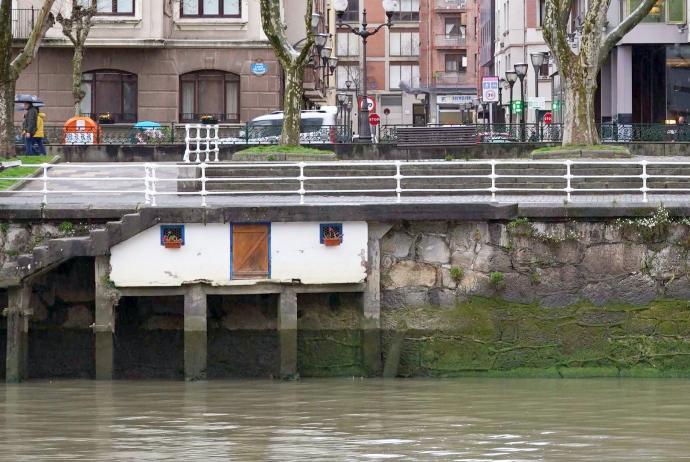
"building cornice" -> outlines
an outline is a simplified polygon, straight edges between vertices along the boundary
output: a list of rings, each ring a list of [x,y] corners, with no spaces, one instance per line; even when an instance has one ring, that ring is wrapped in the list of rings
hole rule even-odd
[[[219,40],[213,39],[209,40],[197,39],[136,39],[114,38],[93,38],[86,41],[86,48],[218,48],[222,49],[227,48],[270,48],[270,42],[261,40]],[[41,46],[51,48],[72,48],[73,46],[69,40],[61,38],[45,38]],[[15,45],[23,44],[26,40],[15,40]]]

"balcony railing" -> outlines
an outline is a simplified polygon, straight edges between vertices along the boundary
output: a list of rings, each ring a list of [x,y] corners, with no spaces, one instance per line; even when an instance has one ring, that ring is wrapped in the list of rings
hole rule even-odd
[[[447,72],[436,72],[434,75],[434,81],[437,86],[450,85],[455,85],[467,83],[469,79],[466,72]]]
[[[467,9],[467,0],[435,0],[436,9],[441,10],[452,10]]]
[[[11,13],[12,21],[12,37],[15,39],[27,39],[30,35],[33,29],[36,17],[39,14],[37,9],[32,8],[30,9],[12,9]]]
[[[435,45],[438,47],[452,48],[453,47],[466,47],[466,35],[464,32],[464,25],[463,27],[463,33],[459,34],[437,34],[435,37]]]

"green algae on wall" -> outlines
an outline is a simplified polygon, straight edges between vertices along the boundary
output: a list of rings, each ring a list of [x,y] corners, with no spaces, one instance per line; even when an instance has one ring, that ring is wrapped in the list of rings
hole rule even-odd
[[[503,300],[475,297],[452,308],[426,307],[392,309],[384,311],[384,320],[387,330],[383,332],[384,354],[389,348],[391,336],[397,325],[409,325],[409,319],[426,319],[425,324],[408,330],[404,341],[399,370],[399,376],[451,377],[468,375],[581,377],[602,376],[690,376],[690,305],[687,301],[657,300],[644,306],[617,304],[598,306],[587,303],[580,303],[563,308],[545,308],[535,304],[510,303]]]

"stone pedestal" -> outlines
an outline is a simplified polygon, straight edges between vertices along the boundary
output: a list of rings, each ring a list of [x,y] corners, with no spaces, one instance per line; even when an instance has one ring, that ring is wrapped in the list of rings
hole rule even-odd
[[[8,293],[7,332],[6,367],[6,383],[18,383],[28,378],[28,339],[29,321],[31,313],[30,306],[31,288],[27,285],[9,288]]]
[[[297,295],[294,289],[290,287],[286,287],[282,291],[279,298],[278,317],[278,329],[280,344],[280,367],[279,371],[281,379],[289,379],[297,377]]]
[[[94,326],[95,342],[95,376],[97,380],[112,380],[113,376],[113,366],[114,358],[113,339],[115,322],[114,321],[114,308],[116,304],[116,299],[114,296],[114,288],[110,287],[109,274],[109,256],[97,256],[95,259],[95,322]]]
[[[199,380],[205,380],[207,377],[207,297],[203,285],[198,284],[187,287],[184,297],[184,361],[185,379],[190,381]]]

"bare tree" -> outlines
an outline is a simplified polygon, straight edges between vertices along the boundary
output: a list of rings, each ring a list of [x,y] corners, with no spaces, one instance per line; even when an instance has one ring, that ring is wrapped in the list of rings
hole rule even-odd
[[[63,33],[71,42],[74,48],[74,52],[72,62],[72,90],[74,101],[74,110],[75,116],[81,116],[81,103],[85,95],[81,87],[82,71],[82,66],[85,43],[93,23],[93,18],[97,12],[97,0],[91,0],[88,7],[84,6],[85,0],[72,0],[71,5],[71,14],[69,18],[64,17],[61,13],[57,17],[57,22],[61,24]]]
[[[313,0],[306,0],[305,27],[307,37],[301,50],[297,51],[289,42],[285,33],[285,27],[281,18],[280,5],[280,0],[260,0],[262,25],[265,33],[284,71],[285,79],[285,90],[283,106],[284,115],[282,132],[280,141],[280,145],[300,145],[300,113],[302,105],[303,93],[304,69],[308,62],[314,43],[314,35],[311,29],[311,18],[313,7]]]
[[[582,27],[582,36],[578,52],[572,49],[567,39],[568,23],[575,0],[546,0],[543,35],[553,55],[563,82],[565,98],[563,145],[581,144],[586,146],[600,143],[595,121],[595,95],[597,87],[597,77],[610,52],[617,43],[648,14],[658,0],[642,0],[637,7],[610,32],[606,32],[607,13],[612,0],[589,0]]]
[[[7,158],[15,156],[14,121],[14,102],[16,82],[20,74],[33,60],[47,31],[54,23],[54,17],[51,10],[55,0],[44,0],[41,8],[36,17],[33,28],[24,47],[17,56],[13,57],[12,45],[13,41],[11,0],[0,0],[0,149],[0,156]]]

